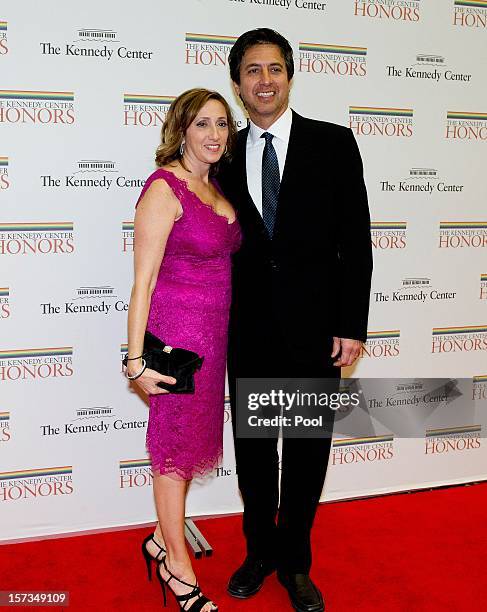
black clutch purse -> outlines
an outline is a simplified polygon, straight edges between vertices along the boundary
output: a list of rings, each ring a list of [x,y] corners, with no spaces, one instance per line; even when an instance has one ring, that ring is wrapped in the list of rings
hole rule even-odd
[[[145,360],[147,368],[152,369],[163,375],[170,376],[176,379],[176,383],[172,385],[160,382],[156,385],[172,393],[185,394],[193,394],[195,389],[194,373],[201,368],[204,358],[199,356],[195,352],[180,348],[172,347],[167,345],[161,340],[150,332],[146,331],[144,336],[143,359]],[[125,357],[124,366],[127,363]]]

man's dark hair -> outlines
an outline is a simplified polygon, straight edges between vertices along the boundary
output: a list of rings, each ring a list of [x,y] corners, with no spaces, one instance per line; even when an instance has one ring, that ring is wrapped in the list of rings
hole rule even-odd
[[[231,80],[240,85],[240,69],[242,60],[246,51],[252,46],[262,44],[273,44],[279,47],[283,56],[285,63],[287,72],[288,80],[292,79],[294,72],[294,66],[293,51],[288,40],[276,31],[268,28],[260,28],[248,31],[238,38],[231,49],[228,59],[230,68]]]

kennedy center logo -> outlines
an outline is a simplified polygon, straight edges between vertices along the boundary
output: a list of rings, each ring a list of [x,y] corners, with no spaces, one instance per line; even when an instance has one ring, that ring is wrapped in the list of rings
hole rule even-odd
[[[363,136],[411,137],[413,134],[413,110],[409,109],[374,107],[365,107],[351,106],[349,109],[349,126],[357,136]]]
[[[367,339],[366,343],[362,345],[360,358],[385,358],[398,357],[400,350],[400,330],[385,330],[383,331],[369,331],[367,334]]]
[[[447,116],[445,137],[449,139],[487,141],[487,113],[460,112],[458,111],[448,111]]]
[[[108,315],[117,312],[123,312],[128,310],[128,305],[124,300],[118,299],[113,287],[107,286],[83,286],[76,289],[75,296],[61,304],[49,301],[40,303],[41,314],[49,316],[63,314],[98,314]]]
[[[65,466],[61,467],[52,467],[6,472],[0,472],[0,501],[6,502],[27,499],[48,497],[68,495],[73,493],[72,470],[72,466]]]
[[[457,221],[450,222],[448,221],[441,221],[439,228],[439,248],[478,248],[487,247],[487,222],[465,221],[467,222]]]
[[[0,56],[5,55],[9,52],[7,36],[7,22],[5,21],[1,21],[0,19]]]
[[[74,436],[88,434],[104,435],[112,432],[127,431],[137,429],[145,429],[147,425],[147,420],[127,420],[120,418],[115,418],[116,415],[110,406],[94,406],[81,408],[76,410],[70,422],[44,423],[40,425],[40,431],[42,436],[52,437],[55,436]]]
[[[416,60],[412,65],[404,67],[399,67],[395,65],[390,65],[386,66],[386,76],[394,78],[402,78],[409,79],[426,80],[434,83],[438,83],[442,80],[451,81],[460,83],[471,82],[472,74],[454,71],[447,68],[444,57],[440,55],[428,54],[416,54]]]
[[[257,10],[264,7],[264,11],[269,6],[276,10],[280,9],[285,11],[297,9],[306,11],[309,15],[309,11],[319,11],[324,12],[327,6],[327,2],[313,0],[239,0],[223,0],[221,1],[243,4],[247,2],[250,6],[248,7]]]
[[[434,193],[455,193],[462,192],[464,188],[463,184],[452,183],[442,180],[437,169],[429,167],[413,167],[409,169],[409,175],[398,181],[386,180],[380,180],[381,191],[399,193],[412,192],[431,195]]]
[[[445,428],[429,429],[425,430],[425,454],[428,455],[438,454],[476,449],[480,448],[481,444],[480,438],[481,432],[481,425],[465,425],[465,426]]]
[[[11,182],[9,178],[8,168],[9,164],[9,158],[5,156],[0,156],[0,191],[9,189]]]
[[[70,125],[75,122],[74,92],[52,92],[9,90],[0,90],[0,123],[23,124],[57,124]]]
[[[205,66],[226,66],[229,52],[236,40],[236,37],[225,36],[209,34],[186,33],[185,40],[185,64],[191,64]]]
[[[432,328],[432,346],[431,353],[435,354],[446,353],[453,353],[479,351],[487,351],[487,326],[464,326],[460,327]]]
[[[425,303],[431,300],[452,300],[456,299],[457,291],[439,290],[432,287],[430,278],[420,277],[409,277],[403,279],[401,287],[391,292],[379,291],[375,291],[373,294],[375,302],[379,303],[402,302],[410,302]]]
[[[23,255],[70,254],[74,252],[75,248],[73,233],[74,227],[72,222],[38,223],[23,223],[6,223],[0,224],[0,255]]]
[[[119,485],[121,489],[131,488],[150,487],[152,484],[153,477],[151,467],[151,463],[149,459],[143,459],[123,460],[119,462]]]
[[[9,318],[11,314],[10,301],[10,289],[7,287],[0,287],[0,320]]]
[[[407,222],[397,221],[390,221],[386,222],[371,222],[371,241],[374,249],[387,250],[404,249],[406,246],[406,242]]]
[[[73,376],[73,364],[72,359],[73,351],[73,347],[60,347],[58,348],[40,348],[5,350],[0,350],[0,382],[35,380],[42,380],[50,378],[61,378]]]
[[[379,19],[412,22],[416,22],[420,20],[420,12],[421,0],[354,0],[354,15],[358,17],[366,17],[374,19]]]
[[[132,177],[128,177],[120,174],[116,164],[113,160],[95,159],[83,159],[77,161],[71,173],[63,175],[44,174],[40,176],[42,188],[53,189],[63,188],[72,189],[95,189],[108,190],[118,188],[139,188],[143,187],[145,180]]]
[[[115,45],[119,42],[117,39],[117,32],[112,30],[107,30],[87,28],[82,28],[77,31],[78,40],[75,42],[69,42],[59,45],[53,42],[40,42],[40,50],[42,55],[53,56],[61,56],[87,58],[98,58],[104,61],[109,61],[115,58],[122,60],[152,60],[153,52],[145,49],[133,49],[123,45]]]
[[[5,411],[0,413],[0,444],[3,443],[9,442],[11,438],[10,419],[10,413]]]
[[[478,28],[487,28],[487,0],[455,0],[453,10],[453,25],[461,27]]]
[[[164,123],[168,109],[175,97],[171,96],[162,96],[139,94],[132,94],[126,93],[123,98],[124,108],[124,125],[130,125],[146,127],[160,126]]]
[[[367,70],[367,49],[363,47],[329,45],[301,42],[299,45],[299,61],[298,68],[299,72],[339,76],[366,76]]]
[[[332,464],[341,466],[345,465],[361,463],[368,463],[392,459],[394,456],[394,437],[391,435],[375,436],[344,439],[334,439],[332,446]]]

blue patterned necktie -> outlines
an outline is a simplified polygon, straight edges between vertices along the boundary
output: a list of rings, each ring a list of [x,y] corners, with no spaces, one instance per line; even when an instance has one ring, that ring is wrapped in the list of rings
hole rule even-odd
[[[273,135],[265,131],[260,138],[265,138],[265,144],[262,159],[262,215],[264,224],[271,239],[273,234],[279,195],[280,179],[279,166],[276,152],[272,143]]]

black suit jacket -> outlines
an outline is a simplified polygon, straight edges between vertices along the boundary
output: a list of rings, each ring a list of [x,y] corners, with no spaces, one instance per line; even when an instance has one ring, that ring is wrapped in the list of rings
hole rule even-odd
[[[292,125],[285,165],[282,177],[273,240],[267,235],[262,219],[248,192],[246,170],[246,144],[249,127],[240,131],[233,159],[230,165],[222,170],[220,179],[225,194],[236,209],[243,234],[242,248],[233,257],[233,294],[230,324],[230,363],[236,355],[239,363],[254,359],[257,351],[266,350],[265,340],[293,353],[313,354],[317,351],[328,351],[332,336],[366,340],[372,261],[369,212],[360,154],[351,129],[302,117],[293,111]]]

